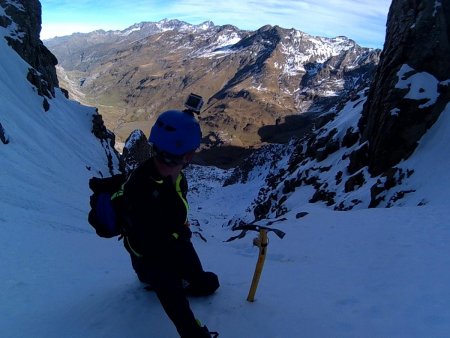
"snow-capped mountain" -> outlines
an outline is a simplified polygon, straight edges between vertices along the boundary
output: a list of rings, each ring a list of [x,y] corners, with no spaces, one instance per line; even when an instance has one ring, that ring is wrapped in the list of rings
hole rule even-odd
[[[379,59],[380,51],[360,47],[347,37],[328,38],[316,37],[297,30],[278,27],[265,26],[255,31],[243,31],[231,25],[217,26],[210,21],[197,26],[176,20],[163,20],[159,22],[147,22],[134,25],[123,31],[98,31],[86,34],[78,34],[44,41],[48,47],[58,58],[60,79],[67,78],[71,80],[62,84],[75,97],[86,103],[97,105],[107,124],[123,142],[133,130],[140,129],[146,132],[155,115],[166,109],[181,108],[187,96],[192,92],[202,95],[206,99],[205,108],[200,117],[205,136],[203,148],[213,148],[226,145],[246,148],[259,145],[263,142],[287,142],[291,136],[310,129],[312,119],[327,111],[339,102],[370,82]],[[227,153],[226,147],[220,151]]]

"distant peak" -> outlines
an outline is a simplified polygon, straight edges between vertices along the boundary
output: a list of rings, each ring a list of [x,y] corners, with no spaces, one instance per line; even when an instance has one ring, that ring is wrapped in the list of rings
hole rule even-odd
[[[265,25],[258,29],[258,32],[262,32],[271,30],[273,27],[274,26],[268,24],[266,25]]]
[[[204,21],[204,22],[198,25],[196,25],[196,27],[204,29],[208,29],[216,26],[215,25],[212,21]]]

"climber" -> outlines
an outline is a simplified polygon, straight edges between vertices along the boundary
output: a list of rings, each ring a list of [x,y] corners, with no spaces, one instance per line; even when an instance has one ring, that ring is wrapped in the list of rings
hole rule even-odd
[[[191,240],[191,233],[187,216],[189,207],[186,197],[188,185],[182,169],[190,163],[196,149],[200,146],[201,132],[197,118],[189,111],[168,110],[160,115],[151,130],[149,141],[152,147],[152,156],[135,169],[123,186],[124,208],[124,216],[127,221],[127,231],[124,237],[124,244],[131,257],[131,263],[140,281],[149,285],[155,292],[165,311],[174,324],[181,338],[204,338],[215,337],[205,326],[201,326],[191,310],[187,296],[208,296],[215,292],[220,285],[216,274],[204,270]]]

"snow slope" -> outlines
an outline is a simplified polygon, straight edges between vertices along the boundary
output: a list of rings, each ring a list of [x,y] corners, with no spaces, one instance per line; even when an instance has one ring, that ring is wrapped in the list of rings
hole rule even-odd
[[[230,219],[249,216],[248,208],[263,183],[263,175],[254,174],[248,183],[222,187],[222,183],[230,173],[213,168],[192,167],[189,171],[191,186],[190,197],[193,226],[208,242],[195,235],[193,240],[206,268],[218,273],[222,286],[213,297],[191,300],[194,312],[210,329],[220,331],[220,338],[429,337],[447,337],[450,330],[450,216],[448,212],[450,159],[442,154],[449,154],[450,110],[450,105],[424,138],[413,156],[403,165],[416,171],[409,182],[419,193],[405,197],[405,206],[386,209],[362,209],[345,212],[332,211],[319,204],[307,204],[308,193],[300,188],[290,198],[286,220],[273,224],[287,233],[283,241],[271,234],[266,263],[254,303],[247,302],[246,298],[257,257],[257,249],[252,246],[253,233],[233,242],[223,242],[234,234],[227,225]],[[87,184],[89,178],[100,170],[105,176],[108,172],[103,148],[90,132],[93,109],[68,100],[58,91],[48,113],[42,110],[42,99],[25,79],[28,66],[0,37],[0,120],[11,142],[6,145],[0,143],[0,275],[0,336],[9,338],[38,337],[46,338],[67,337],[143,337],[166,338],[177,337],[176,331],[159,304],[154,293],[145,291],[134,275],[121,242],[98,238],[87,222],[89,191]],[[413,196],[426,196],[428,203],[418,208]],[[297,214],[304,211],[310,214],[298,219]]]

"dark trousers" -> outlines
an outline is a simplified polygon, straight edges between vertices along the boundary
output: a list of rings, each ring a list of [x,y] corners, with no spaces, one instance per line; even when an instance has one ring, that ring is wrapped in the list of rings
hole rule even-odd
[[[204,271],[198,256],[191,242],[189,241],[181,241],[169,251],[148,257],[141,258],[131,255],[132,265],[138,276],[142,282],[149,283],[156,293],[165,311],[176,327],[178,332],[182,338],[199,338],[204,337],[205,332],[201,330],[191,309],[187,297],[188,295],[197,296],[206,296],[215,292],[219,286],[218,278],[216,274]],[[183,281],[188,283],[186,287],[183,287]]]

